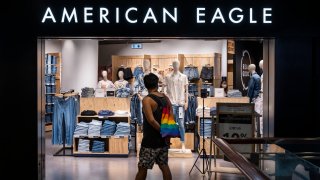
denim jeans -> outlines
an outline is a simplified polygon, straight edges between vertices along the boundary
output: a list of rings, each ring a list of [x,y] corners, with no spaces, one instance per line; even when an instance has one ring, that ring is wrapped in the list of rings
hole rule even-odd
[[[191,124],[195,123],[196,117],[196,109],[198,105],[197,101],[197,97],[193,96],[194,95],[189,95],[188,98],[188,107],[185,113],[185,120],[186,124]]]
[[[105,142],[100,140],[93,140],[92,147],[92,152],[104,152],[105,150]]]
[[[188,87],[188,93],[195,96],[198,96],[198,88],[197,84],[189,84]]]
[[[130,135],[130,125],[127,123],[121,122],[117,124],[117,129],[114,135],[117,136],[126,136]]]
[[[76,123],[76,117],[79,112],[80,106],[79,99],[75,97],[69,97],[66,99],[58,97],[53,97],[53,102],[54,104],[53,115],[52,144],[63,144],[63,136],[65,136],[65,143],[68,145],[72,145],[73,139],[73,134],[75,129]],[[63,121],[65,126],[64,127],[66,129],[63,129],[63,123]],[[62,133],[65,132],[65,134]]]
[[[45,70],[45,74],[48,74],[53,75],[57,73],[57,69],[56,65],[46,65]]]
[[[81,152],[89,152],[90,140],[84,139],[79,139],[78,147],[78,151]]]
[[[46,95],[46,103],[53,103],[53,97],[55,96],[51,95]]]
[[[45,117],[45,122],[47,123],[51,123],[52,121],[52,114],[46,114]]]
[[[196,67],[185,67],[184,72],[183,70],[183,74],[187,75],[189,81],[195,80],[199,80],[199,75],[198,68]]]
[[[200,77],[204,80],[213,80],[213,67],[202,67],[201,73]]]
[[[130,104],[131,120],[132,122],[136,122],[138,125],[142,125],[143,120],[142,111],[142,104],[138,96],[138,94],[137,96],[136,94],[132,96]]]
[[[211,130],[212,120],[209,118],[200,118],[200,133],[199,131],[200,136],[209,137],[211,136]],[[203,126],[204,123],[204,128]],[[205,122],[202,122],[203,121]]]
[[[185,140],[185,133],[184,120],[184,108],[183,106],[173,105],[172,104],[173,111],[175,122],[179,125],[179,129],[181,138],[180,137],[181,142],[184,142]],[[183,118],[179,118],[179,108],[182,107],[183,111],[181,112],[183,112],[182,116]]]
[[[116,123],[112,121],[106,120],[105,120],[102,126],[101,130],[100,134],[101,132],[101,135],[110,136],[114,135],[114,134],[116,131]]]
[[[81,122],[77,124],[76,129],[75,127],[74,135],[88,135],[89,123]]]

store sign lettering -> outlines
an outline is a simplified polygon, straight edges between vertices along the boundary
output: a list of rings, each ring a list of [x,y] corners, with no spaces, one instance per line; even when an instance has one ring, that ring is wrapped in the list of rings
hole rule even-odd
[[[164,24],[168,22],[177,24],[178,22],[179,11],[178,7],[170,8],[162,8],[161,17],[157,16],[153,8],[149,7],[146,12],[143,10],[144,13],[142,18],[137,16],[138,12],[139,13],[143,11],[137,7],[130,7],[126,9],[122,9],[118,7],[113,9],[109,9],[105,7],[99,7],[97,10],[92,7],[75,8],[69,9],[63,6],[61,14],[54,14],[51,7],[47,7],[43,13],[41,23],[79,23],[81,18],[81,22],[85,23],[101,23],[99,24],[108,23],[120,23],[120,17],[125,17],[125,23],[135,24],[136,23],[154,23],[152,24],[162,23]],[[205,7],[198,7],[194,9],[195,14],[194,21],[198,24],[210,23],[213,24],[217,23],[226,24],[226,23],[237,24],[244,22],[247,22],[251,24],[261,23],[264,24],[272,24],[272,7],[264,8],[257,10],[252,9],[254,8],[245,8],[235,7],[227,10],[225,9],[221,9],[218,7],[214,9],[209,9]],[[261,13],[262,18],[258,19],[256,18],[258,13]],[[209,17],[211,21],[207,23],[206,19]],[[94,19],[99,19],[99,21],[95,22]],[[99,18],[92,18],[96,16]]]

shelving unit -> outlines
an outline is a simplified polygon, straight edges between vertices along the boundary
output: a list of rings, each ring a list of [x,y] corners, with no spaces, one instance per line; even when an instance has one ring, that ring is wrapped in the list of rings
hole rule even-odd
[[[90,157],[101,156],[105,156],[128,157],[129,153],[129,142],[130,136],[82,136],[74,135],[73,140],[73,155],[76,156],[83,156]],[[85,152],[80,152],[78,151],[78,147],[79,139],[85,139],[90,140],[90,146],[89,148],[91,151],[93,140],[99,140],[104,141],[105,145],[105,151],[103,152],[91,152],[93,151]],[[113,121],[117,123],[122,122],[126,122],[130,123],[130,117],[128,116],[111,116],[100,118],[96,115],[97,116],[83,116],[79,115],[78,117],[77,115],[77,122],[90,122],[94,119],[95,120],[99,120],[103,122],[108,119],[108,120]]]
[[[227,81],[228,89],[233,89],[234,85],[234,62],[235,46],[235,41],[233,40],[227,40]]]
[[[45,96],[46,100],[45,115],[45,121],[46,125],[45,130],[47,131],[51,131],[52,129],[53,109],[54,104],[52,103],[52,99],[56,94],[60,92],[61,83],[60,79],[61,75],[61,61],[62,63],[61,57],[61,53],[57,52],[58,53],[47,53],[45,56],[45,85]]]

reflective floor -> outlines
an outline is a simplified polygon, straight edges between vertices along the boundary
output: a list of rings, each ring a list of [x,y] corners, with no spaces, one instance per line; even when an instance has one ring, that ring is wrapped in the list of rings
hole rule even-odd
[[[116,158],[94,157],[83,157],[61,156],[53,156],[54,153],[62,147],[60,146],[53,146],[51,143],[51,132],[46,133],[46,180],[110,180],[129,180],[134,179],[137,171],[137,165],[138,159],[133,152],[128,158]],[[209,179],[207,172],[204,177],[198,170],[194,168],[189,177],[189,172],[196,159],[197,155],[195,152],[193,158],[169,158],[169,165],[171,169],[173,178],[174,180],[201,179]],[[212,175],[211,179],[224,179],[228,180],[239,179],[245,179],[243,175],[221,173],[217,173]],[[156,164],[153,169],[148,171],[147,180],[159,180],[163,178],[160,170]],[[229,167],[234,167],[232,163],[219,159],[218,158],[217,164],[218,166]],[[198,166],[202,171],[202,159],[197,161]]]

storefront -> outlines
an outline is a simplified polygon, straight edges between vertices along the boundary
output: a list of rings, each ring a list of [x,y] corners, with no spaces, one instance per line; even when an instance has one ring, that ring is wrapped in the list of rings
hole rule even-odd
[[[304,118],[306,114],[319,116],[319,71],[320,65],[319,16],[311,10],[312,6],[293,2],[288,6],[285,2],[267,1],[226,1],[194,1],[188,2],[176,1],[172,2],[160,1],[154,2],[132,1],[128,2],[124,1],[110,2],[104,1],[78,2],[41,1],[27,6],[20,11],[28,25],[18,29],[30,28],[31,33],[22,32],[10,38],[6,37],[2,47],[16,47],[17,43],[24,44],[20,54],[13,50],[4,51],[4,58],[19,71],[31,76],[12,75],[13,79],[23,79],[21,83],[30,96],[17,95],[17,99],[23,99],[31,105],[27,108],[32,114],[29,119],[37,119],[37,122],[29,123],[23,122],[22,126],[29,127],[25,132],[34,131],[32,141],[38,153],[38,177],[44,177],[45,157],[45,144],[46,124],[52,123],[52,97],[70,90],[80,93],[79,107],[75,122],[82,118],[79,114],[85,110],[110,110],[114,112],[120,110],[130,112],[131,99],[134,94],[135,77],[125,79],[130,84],[128,94],[122,97],[98,97],[103,95],[94,94],[95,97],[80,97],[84,87],[94,88],[95,93],[102,88],[98,86],[103,70],[111,70],[112,73],[104,77],[114,84],[119,80],[117,76],[119,68],[130,68],[133,74],[136,67],[143,64],[144,59],[150,60],[150,70],[166,76],[175,60],[180,62],[179,72],[188,74],[186,69],[196,68],[200,76],[195,81],[189,76],[189,93],[199,94],[201,88],[211,89],[207,102],[210,107],[221,100],[214,93],[220,86],[221,80],[226,80],[228,90],[240,90],[241,98],[224,97],[223,102],[249,102],[246,91],[249,77],[247,66],[254,63],[259,75],[263,74],[263,136],[268,137],[320,137],[316,120]],[[105,154],[128,155],[130,149],[123,148],[115,149],[112,143],[117,144],[132,143],[130,139],[109,137]],[[189,149],[195,150],[197,127],[186,134],[185,146]],[[139,130],[138,124],[133,124],[130,115],[113,118],[114,122],[125,122],[134,126],[135,132]],[[200,75],[204,67],[214,69],[208,80]],[[71,145],[78,146],[80,138],[72,136]],[[9,61],[13,58],[20,61],[18,66]],[[134,133],[135,137],[133,145],[137,146],[138,133]],[[6,84],[16,87],[12,81],[5,80]],[[259,60],[264,60],[263,66],[259,68]],[[183,147],[177,139],[176,148]],[[21,146],[28,146],[27,142],[22,142]],[[49,61],[48,55],[56,56]],[[283,10],[290,8],[291,14]],[[114,90],[115,96],[122,96]],[[13,34],[5,29],[6,34]],[[17,19],[18,14],[11,17]],[[305,12],[302,16],[299,12]],[[113,103],[109,104],[111,98]],[[10,70],[5,69],[4,73]]]

